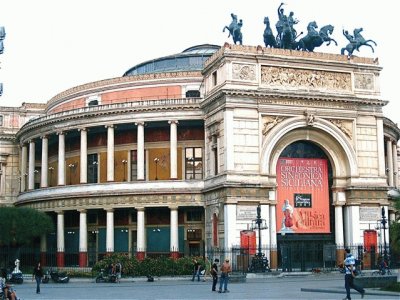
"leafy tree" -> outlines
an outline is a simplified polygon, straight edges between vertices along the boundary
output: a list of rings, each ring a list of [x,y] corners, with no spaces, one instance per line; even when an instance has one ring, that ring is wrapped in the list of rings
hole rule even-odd
[[[50,217],[44,213],[31,208],[5,207],[0,207],[0,246],[7,246],[18,247],[29,244],[36,238],[41,236],[43,234],[47,234],[54,230],[54,226]]]

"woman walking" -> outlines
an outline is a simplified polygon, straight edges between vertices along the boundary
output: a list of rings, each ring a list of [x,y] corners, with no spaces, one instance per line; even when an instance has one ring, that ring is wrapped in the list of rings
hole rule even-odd
[[[38,262],[33,271],[33,273],[32,282],[34,278],[35,279],[37,284],[36,289],[36,293],[39,294],[40,294],[40,285],[43,275],[43,271],[40,262]]]

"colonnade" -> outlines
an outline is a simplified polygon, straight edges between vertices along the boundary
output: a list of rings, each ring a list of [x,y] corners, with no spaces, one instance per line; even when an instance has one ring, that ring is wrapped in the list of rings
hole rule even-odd
[[[389,187],[399,188],[398,164],[397,155],[398,151],[396,141],[388,139],[386,142],[386,150],[387,166],[386,170],[388,179],[388,183]]]
[[[85,267],[88,263],[88,237],[87,214],[87,209],[79,209],[79,267]],[[146,248],[145,207],[137,207],[137,224],[136,222],[137,240],[136,255],[139,260],[144,259],[146,255]],[[170,206],[170,256],[176,259],[179,255],[178,212],[178,206]],[[65,230],[64,211],[57,211],[57,227],[56,231],[57,235],[57,266],[62,268],[65,264],[64,258],[65,256],[65,238],[64,234]],[[114,208],[105,208],[106,214],[106,253],[114,253]],[[46,251],[46,236],[42,236],[41,241],[41,252],[43,258]]]
[[[21,146],[21,162],[20,166],[21,182],[21,192],[35,189],[35,151],[36,141],[32,139]],[[145,122],[136,122],[137,130],[137,181],[145,181],[145,155],[144,130]],[[167,121],[170,125],[170,179],[177,179],[178,170],[177,169],[177,120]],[[114,182],[114,144],[115,127],[112,124],[104,126],[107,130],[107,182]],[[60,131],[56,133],[58,137],[58,166],[57,185],[62,186],[66,184],[65,159],[65,140],[66,132]],[[87,141],[88,137],[87,134],[88,128],[79,128],[80,136],[80,183],[83,184],[87,183]],[[41,136],[42,143],[41,164],[41,170],[40,187],[44,188],[48,187],[48,173],[49,169],[48,152],[48,136]],[[29,183],[26,188],[26,181]]]

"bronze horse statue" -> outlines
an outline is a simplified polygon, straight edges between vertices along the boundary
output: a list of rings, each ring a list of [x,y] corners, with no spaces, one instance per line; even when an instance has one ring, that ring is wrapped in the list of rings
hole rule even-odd
[[[314,20],[308,24],[307,28],[308,32],[307,35],[300,39],[297,45],[297,49],[310,52],[313,52],[316,47],[320,47],[325,41],[327,46],[333,41],[337,47],[337,41],[330,37],[333,32],[335,26],[327,25],[322,27],[319,32],[316,30],[318,26]]]
[[[349,42],[345,47],[341,49],[341,53],[343,56],[346,50],[348,54],[348,56],[351,56],[355,50],[359,51],[360,46],[367,46],[371,48],[372,52],[374,52],[374,48],[373,47],[369,42],[373,43],[376,47],[377,46],[376,42],[370,39],[369,40],[365,40],[361,33],[363,30],[363,28],[357,28],[353,30],[354,36],[348,33],[348,31],[343,30],[343,33],[345,36],[349,41]]]
[[[238,41],[242,46],[242,37],[241,28],[243,24],[242,20],[241,19],[238,23],[237,15],[231,13],[232,21],[229,26],[225,26],[223,29],[223,31],[224,33],[227,28],[229,32],[228,39],[231,35],[232,36],[234,44],[236,44]]]
[[[266,27],[263,34],[265,47],[277,48],[277,43],[274,35],[270,26],[270,22],[268,17],[265,17],[264,19],[264,23],[266,26]]]

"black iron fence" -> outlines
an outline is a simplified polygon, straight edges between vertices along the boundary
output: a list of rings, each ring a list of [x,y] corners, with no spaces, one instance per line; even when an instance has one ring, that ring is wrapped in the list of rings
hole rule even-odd
[[[229,258],[234,272],[246,273],[251,272],[268,272],[272,270],[289,272],[298,271],[302,271],[323,270],[328,271],[337,270],[339,262],[343,262],[344,258],[344,248],[326,244],[309,246],[308,243],[281,244],[277,247],[262,247],[260,254],[257,249],[234,247],[227,250],[214,248],[202,250],[199,256],[206,258],[212,263],[217,258],[222,263],[224,259]],[[57,253],[56,249],[48,249],[46,253],[42,254],[39,248],[20,247],[22,248],[0,247],[0,267],[4,267],[10,270],[15,267],[14,261],[17,257],[20,261],[21,270],[29,273],[37,262],[40,261],[47,267],[57,267]],[[363,246],[355,245],[349,247],[355,257],[360,262],[362,269],[377,269],[384,250],[380,247],[376,249],[372,247],[364,250]],[[64,256],[64,268],[79,269],[79,252],[73,252],[65,251]],[[90,269],[108,254],[90,250],[87,254],[87,267],[81,270]],[[165,257],[169,257],[169,253],[163,253],[146,253],[147,257],[154,258]],[[130,251],[128,252],[113,252],[118,254],[122,254],[130,258],[136,258],[136,251]],[[393,267],[397,267],[396,261],[390,260],[387,262]],[[180,257],[185,257],[184,253],[180,253]]]

